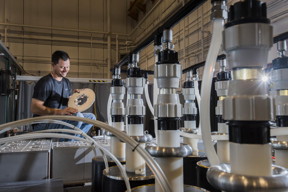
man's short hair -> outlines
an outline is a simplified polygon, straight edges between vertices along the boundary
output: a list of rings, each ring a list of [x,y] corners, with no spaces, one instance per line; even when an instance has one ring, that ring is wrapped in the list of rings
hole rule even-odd
[[[67,53],[63,51],[58,50],[56,51],[52,54],[52,65],[54,65],[58,64],[60,58],[61,59],[65,61],[71,58],[69,56]]]

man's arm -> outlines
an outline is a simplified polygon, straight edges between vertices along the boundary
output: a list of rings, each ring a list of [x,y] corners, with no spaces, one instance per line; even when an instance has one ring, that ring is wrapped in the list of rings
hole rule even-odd
[[[78,110],[70,107],[68,107],[64,109],[59,109],[51,108],[44,106],[44,102],[40,100],[33,98],[32,97],[31,107],[31,111],[33,114],[42,115],[71,115],[77,112],[78,112]]]

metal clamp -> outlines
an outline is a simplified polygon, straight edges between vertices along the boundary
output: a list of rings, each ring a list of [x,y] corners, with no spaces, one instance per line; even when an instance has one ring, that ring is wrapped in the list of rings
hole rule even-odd
[[[198,131],[194,129],[190,128],[180,128],[179,130],[186,133],[197,134]]]
[[[219,136],[225,135],[229,135],[226,133],[216,132],[212,132],[211,135],[219,135],[217,136],[221,135]]]
[[[152,135],[148,134],[146,134],[142,136],[130,136],[131,138],[140,143],[146,143],[152,141],[153,138]]]
[[[231,168],[230,164],[220,164],[220,165],[209,167],[207,174],[207,178],[210,184],[219,189],[223,191],[231,191],[235,192],[252,191],[262,191],[260,192],[267,191],[287,191],[288,185],[288,171],[284,168],[279,166],[273,165],[272,168],[272,172],[273,172],[272,176],[256,176],[238,175],[231,172]]]
[[[151,156],[156,157],[184,157],[188,156],[192,154],[192,149],[189,145],[185,144],[181,144],[180,147],[159,147],[154,144],[149,144],[151,145],[146,146],[146,148],[145,148]]]
[[[271,142],[273,149],[280,150],[288,150],[288,142],[286,141],[273,141]]]

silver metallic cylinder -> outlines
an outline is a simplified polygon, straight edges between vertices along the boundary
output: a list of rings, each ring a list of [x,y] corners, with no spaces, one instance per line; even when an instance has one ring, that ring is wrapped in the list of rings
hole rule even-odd
[[[243,24],[236,25],[226,28],[223,32],[223,46],[227,54],[228,67],[231,69],[236,68],[262,68],[265,63],[267,62],[268,52],[272,45],[272,26],[268,24],[262,23],[245,23]]]
[[[168,30],[164,30],[163,33],[163,41],[164,43],[171,42],[172,42],[173,37],[173,33],[172,30],[166,29]]]

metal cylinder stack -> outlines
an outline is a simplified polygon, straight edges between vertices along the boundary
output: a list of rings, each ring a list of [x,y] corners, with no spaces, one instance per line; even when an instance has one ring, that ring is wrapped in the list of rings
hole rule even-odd
[[[178,60],[178,53],[173,50],[172,37],[172,30],[164,30],[162,41],[163,50],[158,53],[158,61],[155,66],[155,76],[160,93],[158,96],[156,105],[154,105],[154,115],[157,119],[158,134],[157,141],[157,146],[147,146],[146,149],[155,159],[158,162],[168,179],[173,191],[183,192],[184,188],[183,181],[183,157],[191,154],[192,152],[191,147],[187,145],[180,145],[180,136],[178,130],[180,128],[180,124],[182,113],[182,107],[179,100],[179,96],[176,92],[176,90],[179,86],[182,70]],[[155,187],[155,191],[162,191],[156,179]]]
[[[115,68],[114,71],[113,75],[112,84],[110,88],[110,93],[112,98],[111,111],[112,126],[116,128],[121,131],[124,131],[125,127],[124,122],[125,124],[125,109],[123,101],[125,94],[125,88],[122,81],[120,76],[121,70],[120,68]],[[110,141],[110,147],[111,153],[115,155],[117,158],[121,159],[125,159],[125,149],[126,143],[122,142],[117,138],[112,135]]]
[[[129,136],[133,137],[136,141],[140,142],[139,145],[141,147],[145,147],[145,142],[153,138],[149,135],[144,135],[144,124],[145,108],[142,97],[145,84],[145,79],[138,65],[139,59],[139,54],[137,53],[131,55],[130,59],[128,72],[126,80],[127,96],[126,112],[127,122],[127,127],[126,131]],[[145,174],[145,162],[143,158],[129,146],[126,146],[126,172],[133,172],[137,174]]]
[[[231,75],[230,72],[226,71],[226,61],[227,60],[223,59],[219,61],[220,67],[220,71],[218,72],[216,78],[215,87],[217,94],[218,98],[216,109],[216,115],[218,126],[218,130],[217,134],[227,135],[228,133],[228,126],[223,118],[223,101],[227,95],[228,94],[229,80],[231,79]],[[229,152],[229,141],[225,140],[223,141],[218,139],[217,144],[217,153],[221,163],[227,163],[230,161]]]
[[[276,38],[277,44],[277,49],[279,53],[279,57],[272,61],[272,70],[270,74],[271,80],[270,92],[273,99],[273,117],[276,122],[276,128],[283,128],[288,127],[288,110],[287,106],[288,102],[288,80],[287,76],[288,68],[288,57],[284,55],[287,50],[287,42],[286,38]],[[277,141],[272,141],[272,145],[275,151],[275,164],[288,168],[288,160],[287,162],[288,154],[288,135],[281,136],[277,136]]]
[[[223,119],[228,121],[229,129],[230,153],[230,163],[231,167],[227,164],[222,164],[209,168],[207,175],[209,182],[215,187],[224,191],[276,191],[287,190],[287,171],[280,167],[272,166],[272,157],[270,141],[270,126],[269,122],[271,118],[271,101],[268,95],[267,83],[263,83],[261,79],[263,73],[262,68],[267,62],[268,52],[272,45],[272,27],[266,13],[266,4],[256,0],[245,0],[230,6],[227,23],[223,32],[223,46],[227,56],[228,66],[231,70],[232,78],[229,82],[228,94],[223,101]]]

